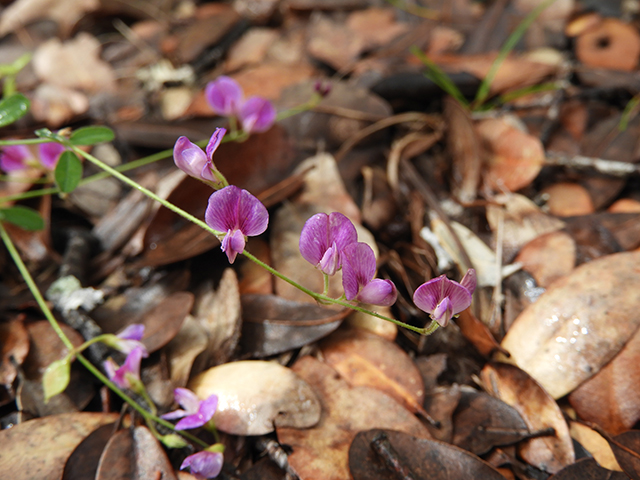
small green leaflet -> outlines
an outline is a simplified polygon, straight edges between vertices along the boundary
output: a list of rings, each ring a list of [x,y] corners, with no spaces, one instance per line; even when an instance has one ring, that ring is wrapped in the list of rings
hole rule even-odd
[[[70,374],[71,362],[69,357],[65,357],[65,358],[52,362],[45,371],[42,378],[43,383],[44,397],[45,404],[48,403],[49,399],[54,396],[63,392],[68,386],[70,379]]]
[[[70,193],[77,187],[82,177],[82,164],[75,153],[68,151],[63,152],[56,166],[54,174],[56,183],[63,193]]]
[[[87,127],[83,127],[73,132],[70,137],[70,142],[74,145],[94,145],[94,144],[112,141],[115,137],[114,133],[110,128],[103,126],[89,126]]]
[[[3,127],[14,122],[26,114],[29,109],[30,103],[28,99],[23,95],[19,93],[16,93],[0,101],[0,127]]]
[[[38,212],[30,208],[19,206],[14,206],[3,209],[0,209],[0,221],[4,221],[15,225],[29,231],[42,230],[45,226],[45,222]]]

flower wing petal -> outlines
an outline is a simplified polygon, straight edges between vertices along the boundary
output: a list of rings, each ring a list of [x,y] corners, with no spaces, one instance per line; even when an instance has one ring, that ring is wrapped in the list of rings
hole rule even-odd
[[[238,217],[238,225],[243,234],[247,236],[256,236],[261,234],[267,229],[269,217],[266,207],[254,196],[246,190],[241,190],[238,203],[237,215]]]
[[[368,284],[372,280],[375,273],[376,266],[375,255],[370,246],[365,243],[358,242],[347,245],[342,252],[342,270],[343,288],[347,299],[352,300],[357,296],[361,288]]]
[[[443,293],[444,283],[450,281],[443,275],[428,281],[418,287],[414,293],[413,300],[416,306],[427,313],[432,314],[438,304],[439,304],[443,297]]]
[[[242,125],[243,129],[247,132],[259,133],[268,130],[273,124],[276,118],[276,111],[270,101],[262,97],[254,96],[245,101],[240,108],[238,115]]]
[[[236,229],[236,224],[238,220],[238,203],[240,196],[241,189],[233,185],[228,186],[215,192],[209,198],[207,208],[205,212],[205,221],[213,229],[223,232]]]
[[[476,288],[477,284],[476,271],[472,268],[467,271],[460,283],[460,285],[467,289],[471,295],[473,294]]]
[[[364,286],[356,298],[361,302],[374,305],[387,306],[393,305],[397,298],[397,290],[394,284],[391,280],[383,279],[374,279]]]
[[[319,213],[309,218],[305,223],[301,232],[299,243],[299,249],[303,258],[315,266],[319,264],[330,245],[328,241],[329,234],[328,229],[329,216],[324,213]]]

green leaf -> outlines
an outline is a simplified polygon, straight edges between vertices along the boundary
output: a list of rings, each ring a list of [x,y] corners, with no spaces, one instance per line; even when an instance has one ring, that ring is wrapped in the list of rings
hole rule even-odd
[[[42,382],[43,380],[44,400],[46,404],[51,397],[52,397],[63,392],[68,386],[70,379],[71,358],[66,357],[55,361],[48,366],[43,375]]]
[[[28,99],[23,95],[19,93],[16,93],[0,101],[0,127],[3,127],[14,122],[25,115],[29,109],[30,103]]]
[[[83,127],[73,132],[70,137],[70,142],[75,145],[93,145],[99,143],[112,141],[115,137],[114,133],[110,128],[103,126],[89,126],[87,127]]]
[[[38,212],[30,208],[19,206],[14,206],[0,210],[0,220],[13,224],[20,227],[25,230],[34,231],[44,229],[45,225],[44,219],[40,215]]]
[[[55,180],[61,191],[65,193],[70,193],[76,188],[82,177],[82,164],[75,153],[68,151],[63,152],[56,166],[54,174]]]

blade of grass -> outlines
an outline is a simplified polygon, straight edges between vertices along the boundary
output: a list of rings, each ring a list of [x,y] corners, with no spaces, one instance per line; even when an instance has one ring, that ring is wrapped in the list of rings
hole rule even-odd
[[[501,65],[514,48],[531,25],[545,9],[555,2],[555,0],[546,0],[541,3],[525,17],[510,36],[509,36],[500,50],[498,55],[492,64],[487,74],[483,80],[477,92],[474,100],[471,105],[472,110],[478,109],[485,101],[489,94],[491,85]]]
[[[464,106],[468,107],[469,103],[462,93],[445,72],[441,69],[418,48],[414,46],[411,47],[411,51],[428,69],[426,76],[442,89],[454,98]]]

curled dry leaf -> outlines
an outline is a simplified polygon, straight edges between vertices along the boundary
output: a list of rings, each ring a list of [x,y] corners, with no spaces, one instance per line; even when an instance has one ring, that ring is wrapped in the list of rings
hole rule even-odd
[[[367,387],[351,387],[329,366],[309,356],[299,358],[292,368],[299,376],[309,383],[319,396],[322,408],[319,421],[315,427],[301,430],[291,428],[277,427],[277,433],[279,441],[292,447],[294,452],[289,456],[289,464],[303,480],[308,480],[321,478],[325,480],[341,480],[349,478],[348,452],[350,444],[358,432],[372,428],[387,428],[401,431],[420,438],[430,438],[429,432],[417,418],[393,399],[380,391]]]
[[[275,427],[307,428],[315,425],[320,417],[320,404],[316,395],[309,385],[290,369],[272,362],[260,361],[239,361],[225,364],[209,369],[195,377],[189,384],[189,388],[201,398],[206,398],[213,394],[218,396],[218,408],[213,418],[219,430],[236,435],[264,435],[273,431]]]
[[[563,231],[556,231],[539,236],[528,243],[521,249],[515,261],[522,264],[524,270],[530,273],[535,279],[538,285],[546,288],[556,280],[567,275],[574,269],[576,262],[576,243],[569,234]]]
[[[586,65],[597,68],[626,71],[630,72],[636,70],[640,54],[640,37],[636,28],[615,18],[606,18],[591,28],[585,30],[576,40],[576,55],[579,60]]]
[[[632,428],[640,418],[640,329],[616,356],[595,375],[582,384],[569,395],[569,401],[581,419],[597,424],[610,434],[619,434]]]
[[[491,188],[498,191],[508,190],[514,192],[528,185],[536,178],[544,163],[545,155],[541,141],[537,138],[516,128],[504,119],[488,119],[479,121],[476,127],[478,134],[484,143],[488,151],[488,169],[485,174],[485,183]]]
[[[371,479],[388,480],[394,480],[398,478],[397,472],[386,466],[384,456],[375,452],[380,450],[393,451],[401,466],[409,471],[411,475],[400,478],[408,478],[437,480],[466,479],[504,480],[503,476],[495,469],[487,463],[469,452],[449,444],[433,440],[416,437],[399,431],[374,429],[359,433],[354,440],[349,451],[349,464],[351,471],[351,477],[355,480],[367,480]]]
[[[374,388],[386,393],[414,413],[424,412],[422,405],[425,395],[424,386],[420,372],[408,355],[396,344],[377,335],[358,329],[350,329],[337,332],[322,342],[320,346],[324,362],[333,368],[352,386],[366,386]]]
[[[35,478],[46,480],[61,478],[66,461],[77,446],[93,431],[102,425],[114,422],[118,418],[118,414],[92,413],[68,413],[57,415],[52,415],[27,421],[11,428],[0,431],[0,472],[11,472],[12,480],[31,480]]]
[[[516,409],[532,433],[550,429],[556,430],[549,435],[532,439],[523,443],[520,448],[520,454],[528,463],[551,473],[555,473],[575,461],[574,450],[568,427],[561,410],[551,396],[532,378],[527,373],[512,365],[497,363],[488,363],[481,372],[481,378],[486,389],[494,396]]]
[[[339,327],[344,317],[349,313],[348,309],[337,311],[305,302],[304,303],[287,300],[273,295],[243,295],[242,300],[242,331],[241,342],[243,352],[259,358],[277,354],[311,343],[329,334]]]
[[[640,324],[640,298],[634,289],[629,289],[629,285],[636,285],[640,277],[640,253],[620,253],[602,257],[580,266],[569,275],[555,282],[541,297],[518,316],[501,345],[511,353],[513,362],[532,376],[555,398],[564,396],[596,373],[621,350],[634,334]]]

